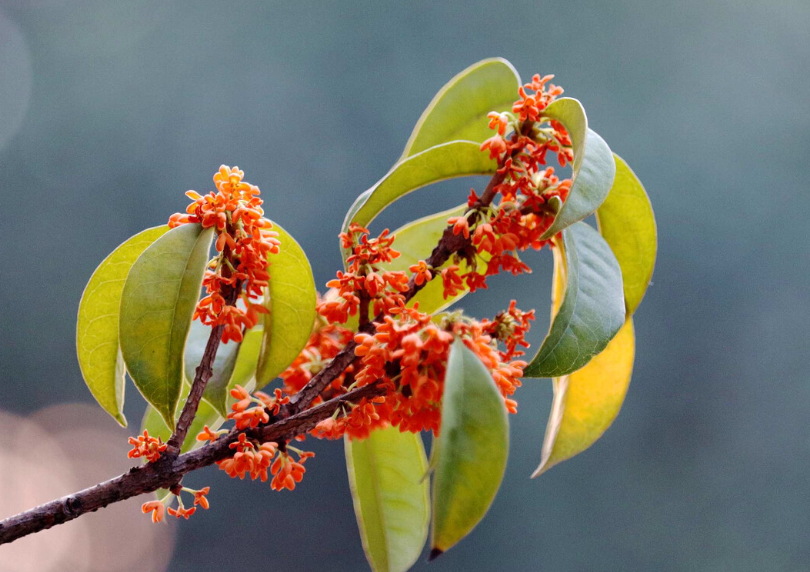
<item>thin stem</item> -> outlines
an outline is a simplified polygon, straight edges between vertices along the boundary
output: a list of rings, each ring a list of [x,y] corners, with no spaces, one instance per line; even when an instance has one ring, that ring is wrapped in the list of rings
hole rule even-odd
[[[213,374],[213,366],[225,326],[221,324],[212,328],[200,364],[196,369],[196,373],[186,402],[177,422],[176,428],[169,441],[167,451],[168,455],[176,457],[179,453],[190,426],[195,416],[206,386]],[[242,285],[238,283],[226,293],[225,300],[226,305],[234,305]]]
[[[234,430],[212,443],[192,452],[175,457],[162,457],[158,462],[135,467],[122,475],[75,493],[50,502],[0,521],[0,545],[9,543],[21,537],[65,523],[114,503],[162,488],[170,488],[176,485],[186,473],[208,466],[231,456],[234,450],[228,446],[238,439],[239,431]],[[357,389],[295,415],[255,429],[244,431],[249,437],[264,441],[284,442],[309,431],[319,422],[329,417],[344,403],[382,395],[386,389],[375,383]]]

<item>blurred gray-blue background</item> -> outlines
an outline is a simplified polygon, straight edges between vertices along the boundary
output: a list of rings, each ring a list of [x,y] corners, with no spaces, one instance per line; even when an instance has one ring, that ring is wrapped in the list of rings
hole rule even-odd
[[[469,538],[430,566],[420,561],[416,571],[795,571],[810,567],[810,367],[810,297],[808,293],[810,197],[810,5],[806,0],[412,1],[0,0],[0,408],[21,416],[57,403],[90,401],[74,355],[74,320],[81,291],[96,265],[118,244],[144,227],[160,224],[186,204],[185,189],[207,190],[220,163],[237,164],[263,189],[268,214],[295,235],[309,254],[319,285],[329,279],[339,264],[336,234],[348,205],[395,162],[417,118],[438,89],[456,73],[481,58],[503,55],[527,78],[533,73],[555,73],[568,94],[584,102],[593,128],[636,170],[651,196],[658,220],[660,248],[654,283],[637,315],[638,351],[634,378],[624,409],[612,429],[590,450],[533,481],[551,396],[549,381],[533,381],[517,394],[521,411],[512,421],[512,449],[505,483],[488,516]],[[356,571],[366,567],[351,505],[340,443],[318,443],[305,480],[295,493],[273,493],[267,485],[231,481],[213,469],[191,478],[192,484],[212,484],[212,510],[180,524],[170,570],[203,572],[235,569]],[[537,340],[547,315],[550,255],[533,256],[534,276],[501,281],[463,305],[482,318],[516,295],[521,307],[538,307]],[[384,215],[379,228],[460,203],[471,183],[458,181],[410,196]],[[144,403],[130,385],[127,412],[136,425]]]

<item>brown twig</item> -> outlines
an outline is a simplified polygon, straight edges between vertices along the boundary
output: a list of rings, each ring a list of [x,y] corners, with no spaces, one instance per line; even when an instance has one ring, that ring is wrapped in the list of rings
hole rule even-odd
[[[221,324],[212,328],[200,364],[196,369],[196,373],[186,402],[176,424],[176,428],[168,442],[167,452],[169,456],[177,456],[185,440],[189,428],[195,416],[207,384],[213,374],[213,366],[225,326]],[[242,285],[238,283],[225,294],[225,305],[234,305]]]
[[[234,430],[211,444],[192,452],[175,457],[163,457],[157,462],[136,467],[115,478],[0,521],[0,546],[27,535],[67,522],[116,502],[175,485],[186,473],[208,466],[233,454],[230,444],[236,441],[240,432]],[[319,422],[331,416],[338,407],[343,403],[381,395],[385,390],[377,384],[371,384],[334,398],[317,406],[266,426],[246,431],[249,436],[264,442],[272,441],[284,442],[309,431]]]

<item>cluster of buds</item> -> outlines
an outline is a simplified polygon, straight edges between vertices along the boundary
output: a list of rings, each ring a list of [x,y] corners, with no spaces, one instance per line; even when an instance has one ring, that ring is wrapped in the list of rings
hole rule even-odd
[[[260,480],[265,483],[272,474],[271,489],[278,491],[283,489],[294,490],[297,483],[301,481],[306,470],[304,464],[307,458],[314,457],[314,453],[301,451],[287,445],[282,452],[277,443],[269,442],[258,444],[248,439],[245,434],[241,433],[237,441],[228,446],[236,451],[234,456],[217,462],[218,467],[233,478],[244,479],[247,475],[253,480]],[[299,457],[298,461],[294,461],[290,455],[289,451],[295,452]]]
[[[162,522],[166,513],[177,518],[183,518],[187,520],[196,512],[198,506],[207,510],[210,506],[206,495],[210,492],[210,487],[205,487],[199,490],[182,487],[177,494],[169,494],[161,500],[150,501],[142,504],[142,512],[146,514],[151,512],[151,518],[153,523]],[[180,492],[187,492],[194,496],[193,506],[186,508],[183,503]],[[173,499],[177,500],[177,508],[167,506]]]
[[[233,419],[238,430],[249,428],[254,428],[269,421],[271,415],[277,415],[282,405],[289,403],[290,398],[282,395],[282,389],[276,388],[272,397],[264,392],[257,391],[252,395],[240,385],[236,385],[230,392],[231,396],[237,400],[232,406],[232,412],[228,415],[228,419]]]
[[[357,315],[359,309],[367,316],[370,303],[375,314],[386,313],[400,304],[404,299],[403,294],[408,288],[408,277],[406,273],[397,271],[381,271],[379,265],[387,263],[398,257],[400,253],[390,248],[395,238],[386,228],[376,239],[369,239],[367,229],[353,222],[347,232],[339,234],[343,248],[353,250],[347,261],[347,272],[337,271],[337,278],[327,283],[327,287],[337,289],[337,295],[334,299],[322,301],[318,307],[319,313],[331,323],[345,324],[350,316]]]
[[[365,438],[372,430],[389,425],[398,426],[401,431],[419,432],[425,430],[439,433],[441,424],[441,406],[447,362],[452,341],[458,336],[477,355],[491,373],[509,411],[515,413],[517,404],[511,397],[519,386],[525,362],[512,359],[523,354],[519,348],[528,346],[525,337],[534,313],[519,311],[513,302],[508,310],[498,315],[494,320],[481,322],[455,314],[447,315],[439,322],[416,308],[408,308],[403,305],[391,310],[377,326],[374,334],[359,333],[355,336],[357,356],[361,358],[352,387],[361,387],[375,382],[383,385],[387,390],[384,396],[364,400],[355,405],[347,404],[332,417],[319,423],[311,433],[316,437],[334,439],[346,434],[355,439]],[[505,350],[499,349],[499,341],[504,343]]]
[[[186,213],[176,213],[168,220],[171,228],[188,223],[199,223],[204,228],[214,227],[217,235],[215,244],[218,254],[209,264],[202,282],[207,294],[198,303],[194,317],[209,325],[224,325],[223,342],[242,340],[243,330],[253,327],[257,322],[260,314],[268,311],[262,304],[253,302],[260,299],[270,277],[268,271],[268,255],[278,253],[280,244],[277,233],[271,230],[273,224],[263,216],[259,188],[244,181],[244,172],[235,167],[221,166],[213,178],[217,191],[202,196],[192,190],[185,194],[194,201],[187,207]],[[238,290],[243,307],[227,303],[225,288]]]
[[[470,291],[486,287],[486,277],[505,271],[515,274],[529,272],[530,268],[520,259],[518,253],[531,248],[539,251],[551,241],[543,238],[568,194],[572,181],[559,179],[552,167],[545,167],[548,151],[555,152],[560,165],[564,166],[573,160],[572,142],[564,126],[557,121],[544,118],[543,111],[564,90],[549,83],[553,76],[534,75],[530,83],[519,88],[519,99],[514,103],[512,112],[489,113],[490,127],[498,132],[481,145],[482,151],[489,151],[491,158],[497,159],[500,181],[494,189],[500,201],[494,205],[484,205],[473,189],[469,194],[467,211],[463,215],[447,219],[455,235],[462,235],[472,243],[475,253],[463,252],[455,255],[452,264],[441,271],[445,298],[454,296],[466,286]],[[437,271],[421,261],[410,269],[424,276]],[[467,270],[462,274],[459,265],[463,258],[467,263]]]
[[[145,429],[143,434],[136,437],[130,437],[128,440],[129,444],[133,446],[132,450],[128,452],[128,458],[138,458],[142,457],[148,462],[152,463],[156,462],[167,448],[167,444],[162,442],[161,437],[151,437]]]

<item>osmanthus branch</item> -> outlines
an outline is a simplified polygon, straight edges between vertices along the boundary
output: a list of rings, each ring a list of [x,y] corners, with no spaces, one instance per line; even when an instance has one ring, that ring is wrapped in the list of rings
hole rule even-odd
[[[212,443],[192,452],[175,457],[164,456],[157,462],[135,467],[120,476],[0,521],[0,545],[12,542],[17,539],[75,519],[85,514],[93,512],[110,504],[121,501],[162,488],[170,488],[179,483],[183,476],[192,471],[211,465],[232,455],[234,451],[229,447],[242,432],[261,442],[284,442],[306,433],[321,421],[331,416],[342,404],[380,395],[385,391],[383,387],[375,383],[356,389],[311,408],[267,425],[244,431],[234,430]]]
[[[212,374],[212,367],[222,335],[222,326],[213,327],[188,398],[169,443],[168,453],[157,462],[135,467],[120,476],[0,521],[0,546],[22,537],[69,521],[114,503],[163,488],[171,488],[177,485],[185,474],[232,456],[233,450],[229,447],[242,433],[261,442],[284,442],[306,433],[331,415],[343,404],[381,395],[386,391],[381,385],[374,383],[353,390],[308,409],[328,385],[337,378],[357,359],[355,353],[356,343],[352,341],[300,391],[292,397],[290,403],[282,409],[281,419],[271,418],[271,423],[243,431],[234,430],[214,442],[195,451],[177,456],[177,452],[184,441],[206,385]],[[448,226],[426,262],[430,268],[439,269],[453,256],[471,246],[471,239],[453,233],[453,228]],[[481,209],[490,205],[497,193],[497,187],[505,180],[505,173],[495,172],[480,199],[467,211]],[[412,275],[407,292],[402,293],[406,302],[411,300],[426,284],[417,285]],[[361,331],[373,331],[375,325],[383,320],[379,314],[372,320],[364,320]],[[238,293],[238,286],[228,295],[229,303],[233,303]],[[525,122],[523,131],[531,130],[531,122]]]

